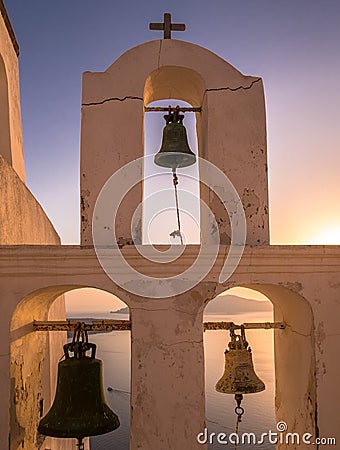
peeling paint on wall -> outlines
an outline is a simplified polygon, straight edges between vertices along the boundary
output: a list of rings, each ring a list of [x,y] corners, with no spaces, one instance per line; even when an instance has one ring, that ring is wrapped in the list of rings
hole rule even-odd
[[[88,198],[90,195],[90,191],[88,190],[82,190],[81,193],[81,227],[82,233],[85,237],[88,224],[88,209],[90,205],[89,204]],[[85,177],[85,175],[83,172],[83,177]]]
[[[40,419],[41,407],[41,403],[44,397],[43,388],[43,371],[49,369],[49,365],[46,360],[47,367],[44,367],[44,358],[46,358],[47,344],[47,333],[32,333],[19,340],[13,342],[11,346],[11,364],[12,396],[10,409],[11,411],[11,435],[10,450],[33,449],[38,449],[46,437],[38,436],[37,429],[38,423]]]

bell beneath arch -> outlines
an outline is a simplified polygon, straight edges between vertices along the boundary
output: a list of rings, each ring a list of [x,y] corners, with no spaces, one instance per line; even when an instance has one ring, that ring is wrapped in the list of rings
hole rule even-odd
[[[192,165],[196,162],[196,157],[189,147],[188,143],[186,130],[183,124],[182,124],[184,116],[179,114],[179,106],[171,113],[171,109],[169,106],[169,114],[163,117],[166,121],[166,125],[163,130],[163,137],[161,147],[159,151],[154,158],[154,163],[159,166],[173,169],[174,170]]]
[[[85,331],[86,339],[81,342],[78,340],[64,346],[65,360],[58,363],[58,377],[56,393],[53,404],[47,414],[41,420],[37,429],[43,435],[60,438],[78,438],[79,448],[83,448],[81,442],[84,437],[98,435],[110,432],[119,427],[120,423],[117,415],[110,409],[105,400],[102,379],[102,361],[95,358],[96,345],[87,342],[87,335]],[[85,355],[91,349],[91,356]],[[75,353],[72,358],[69,353]]]
[[[244,327],[242,326],[241,331],[241,335],[237,335],[233,329],[230,331],[231,339],[228,345],[229,349],[226,349],[225,354],[225,368],[222,376],[215,386],[216,391],[222,393],[239,395],[260,392],[265,389],[265,385],[255,372],[253,364],[251,350],[245,337]]]

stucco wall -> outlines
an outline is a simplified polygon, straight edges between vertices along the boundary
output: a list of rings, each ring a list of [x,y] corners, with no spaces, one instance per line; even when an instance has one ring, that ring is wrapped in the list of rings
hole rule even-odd
[[[63,352],[63,347],[67,337],[65,332],[47,333],[48,332],[34,333],[29,332],[30,326],[33,320],[65,320],[65,307],[64,296],[60,296],[55,300],[44,305],[33,301],[19,306],[14,312],[11,323],[12,330],[10,351],[11,355],[11,366],[10,371],[11,383],[10,428],[9,450],[19,450],[23,448],[30,450],[42,449],[57,450],[73,450],[75,441],[68,439],[59,439],[42,436],[37,431],[39,421],[48,411],[54,399],[57,377],[58,363]]]
[[[10,386],[10,435],[7,440],[10,444],[10,449],[14,450],[23,448],[34,450],[44,441],[44,437],[37,434],[37,425],[41,414],[46,412],[54,396],[56,368],[66,336],[58,333],[50,336],[46,333],[36,334],[26,333],[22,335],[12,335],[10,348],[11,362],[9,377],[11,381]],[[0,155],[0,243],[13,245],[22,244],[47,244],[60,245],[60,239],[41,206],[5,158]],[[65,318],[64,297],[59,297],[49,311],[49,304],[39,312],[28,306],[29,313],[23,310],[18,311],[13,321],[19,321],[21,327],[25,328],[33,319],[32,313],[45,313],[44,317],[56,320]],[[46,445],[53,450],[57,448],[70,449],[71,442],[66,441],[63,445],[48,438]],[[7,299],[4,295],[0,300],[2,309]],[[0,364],[0,373],[9,369]]]
[[[3,89],[7,89],[7,93],[2,91],[1,98],[2,96],[1,106],[7,103],[8,113],[2,110],[0,113],[1,133],[0,140],[0,152],[14,169],[22,180],[25,181],[25,172],[23,150],[21,115],[19,75],[18,58],[2,14],[0,12],[0,66],[3,66],[3,71],[0,70],[0,85]]]
[[[117,286],[100,267],[94,249],[68,246],[21,246],[14,248],[2,247],[0,260],[2,291],[8,300],[3,309],[4,320],[11,316],[13,308],[20,303],[21,307],[32,305],[27,310],[36,316],[60,294],[78,287],[92,287],[110,292],[123,300],[130,307],[132,323],[131,420],[131,449],[148,450],[163,447],[173,450],[204,450],[204,446],[197,444],[195,437],[204,427],[205,415],[202,311],[209,300],[230,287],[242,286],[257,290],[267,295],[274,305],[275,320],[286,322],[286,330],[275,330],[276,402],[277,419],[286,421],[290,432],[310,433],[315,436],[340,438],[338,424],[340,398],[338,350],[339,346],[339,328],[340,246],[277,246],[247,247],[235,272],[225,284],[218,284],[218,279],[227,248],[221,247],[216,263],[204,281],[187,293],[168,299],[154,299],[130,294]],[[122,248],[124,259],[150,277],[161,273],[165,276],[174,276],[195,261],[198,249],[192,245],[174,264],[168,264],[165,272],[164,265],[141,260],[137,250],[133,245]],[[5,354],[6,329],[0,329],[0,357]],[[0,407],[0,438],[5,432],[4,427],[7,410]],[[309,449],[310,445],[280,445],[280,450]],[[5,400],[7,380],[0,374],[0,394]],[[114,273],[119,273],[121,265],[118,260],[112,267]],[[13,332],[21,327],[13,324]],[[27,259],[33,262],[27,267]]]
[[[7,161],[0,154],[0,244],[60,244],[60,239],[52,224],[46,215],[41,206]]]

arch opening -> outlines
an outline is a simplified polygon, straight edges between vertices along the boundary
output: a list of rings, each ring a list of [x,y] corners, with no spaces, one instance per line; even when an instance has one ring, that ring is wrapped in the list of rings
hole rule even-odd
[[[212,321],[210,313],[222,308],[224,320],[237,323],[274,320],[276,322],[284,322],[286,326],[285,330],[246,330],[247,339],[252,350],[256,374],[266,383],[265,392],[245,395],[243,401],[246,411],[239,432],[253,432],[258,435],[270,431],[277,432],[276,425],[279,421],[285,421],[289,432],[303,434],[308,432],[317,437],[317,419],[315,373],[314,334],[314,324],[312,311],[308,302],[297,290],[298,286],[285,287],[281,285],[245,283],[237,285],[236,295],[248,296],[244,288],[251,292],[252,301],[258,301],[260,293],[265,301],[251,313],[247,304],[234,298],[228,303],[228,295],[235,294],[234,290],[221,291],[219,296],[209,303],[205,311],[204,320]],[[224,366],[223,348],[229,341],[229,332],[215,331],[221,338],[205,335],[207,424],[209,429],[209,420],[215,417],[217,424],[211,424],[210,428],[223,427],[216,432],[224,432],[227,424],[229,434],[235,426],[233,396],[215,393],[215,383],[221,377]],[[284,449],[288,448],[285,442],[273,444],[269,448]],[[217,346],[212,344],[213,339],[221,341]],[[213,352],[218,352],[218,364]],[[217,449],[218,447],[210,446],[209,449]],[[271,334],[274,338],[270,344]],[[267,304],[267,310],[262,308]]]
[[[56,387],[58,363],[63,354],[63,346],[72,335],[65,332],[32,332],[32,320],[65,320],[65,318],[88,319],[108,318],[129,319],[129,310],[126,304],[111,293],[102,290],[80,286],[59,286],[41,289],[25,297],[17,306],[12,318],[11,327],[11,363],[10,370],[11,382],[10,427],[10,450],[18,450],[22,448],[39,448],[43,445],[52,450],[72,450],[75,445],[75,439],[61,439],[42,436],[36,431],[39,421],[48,411],[53,401]],[[129,450],[130,374],[130,336],[128,330],[117,333],[89,333],[89,341],[97,345],[96,357],[103,360],[103,380],[106,399],[110,407],[120,418],[121,426],[112,433],[91,438],[91,450],[105,447],[106,443],[114,450]],[[87,440],[85,448],[89,449],[89,440]],[[118,316],[114,312],[123,309]],[[106,388],[112,386],[112,391]]]
[[[162,131],[165,125],[164,114],[151,112],[145,114],[144,127],[144,154],[145,158],[144,163],[143,204],[143,244],[180,244],[180,237],[172,234],[178,228],[175,197],[173,182],[173,177],[171,169],[161,168],[155,165],[152,157],[161,149]],[[200,242],[200,218],[199,172],[197,162],[191,166],[177,169],[178,183],[177,187],[181,232],[186,244],[196,244]],[[195,114],[186,112],[183,123],[186,128],[189,146],[193,153],[198,154],[198,149]],[[154,107],[167,105],[185,107],[192,107],[189,103],[176,99],[165,99],[165,100],[153,102],[148,105]]]
[[[178,229],[175,198],[171,169],[164,169],[155,165],[151,156],[157,153],[161,147],[162,133],[165,124],[162,113],[147,112],[144,116],[143,138],[144,156],[147,157],[144,164],[143,203],[143,234],[142,243],[147,244],[153,243],[162,244],[177,244],[181,242],[179,235],[170,235]],[[200,74],[189,68],[178,66],[162,66],[148,75],[144,87],[144,106],[167,106],[198,107],[202,105],[205,89],[204,81]],[[200,242],[200,203],[200,195],[198,165],[197,163],[192,166],[177,170],[179,181],[178,187],[179,197],[180,219],[183,223],[184,241],[189,244],[196,244]],[[196,155],[200,154],[200,120],[199,113],[185,113],[184,122],[187,132],[189,146]]]
[[[265,384],[266,388],[263,392],[243,395],[242,407],[246,410],[239,425],[239,432],[255,433],[259,435],[269,429],[275,430],[275,408],[274,404],[275,386],[275,376],[273,352],[273,332],[268,330],[251,330],[245,329],[246,338],[252,351],[252,357],[256,374]],[[215,389],[215,384],[221,377],[224,371],[224,352],[230,341],[229,331],[222,330],[213,332],[207,331],[204,335],[206,390],[206,416],[208,433],[219,433],[224,432],[228,436],[235,431],[236,415],[234,411],[236,405],[234,395],[218,393]],[[233,322],[238,325],[248,322],[271,322],[273,318],[273,307],[268,298],[261,294],[252,290],[243,288],[232,288],[221,293],[206,306],[204,313],[204,321],[222,321]],[[209,446],[209,450],[219,449],[220,445],[215,438]],[[253,448],[251,445],[245,448]]]

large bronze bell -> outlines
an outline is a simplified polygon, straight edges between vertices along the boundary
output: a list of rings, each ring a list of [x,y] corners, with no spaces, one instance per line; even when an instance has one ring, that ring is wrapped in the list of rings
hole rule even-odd
[[[109,407],[105,401],[102,379],[102,361],[95,358],[96,345],[87,342],[87,334],[86,339],[81,342],[75,340],[71,343],[64,346],[65,359],[58,364],[58,377],[56,395],[52,406],[47,414],[39,423],[38,430],[41,434],[59,438],[77,438],[79,442],[85,437],[107,433],[116,429],[120,425],[118,417]],[[85,355],[91,349],[91,356]],[[75,353],[72,358],[69,353]]]
[[[220,380],[216,384],[215,388],[217,392],[232,394],[244,394],[261,392],[265,389],[265,385],[261,379],[256,375],[253,364],[251,351],[246,340],[244,328],[242,325],[240,335],[235,333],[233,328],[230,333],[232,339],[228,345],[229,349],[225,350],[225,370]]]
[[[187,137],[186,130],[183,124],[182,124],[184,116],[179,114],[179,106],[172,113],[169,109],[169,114],[164,116],[166,121],[166,125],[163,130],[163,136],[161,148],[154,158],[154,163],[159,166],[173,169],[190,166],[195,163],[196,157],[189,147]]]

